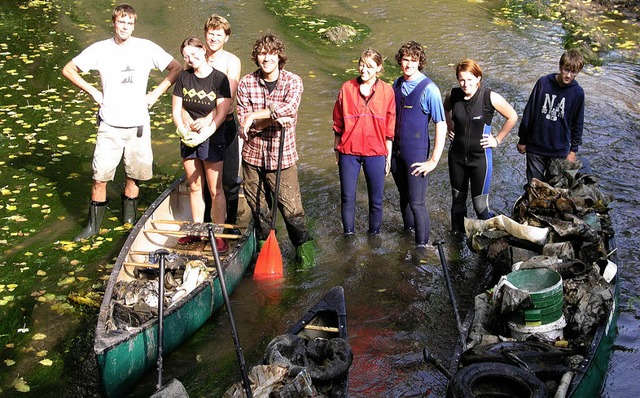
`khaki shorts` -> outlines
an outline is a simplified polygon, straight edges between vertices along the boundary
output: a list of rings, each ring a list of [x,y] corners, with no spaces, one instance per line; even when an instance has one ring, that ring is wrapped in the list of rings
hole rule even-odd
[[[94,180],[104,182],[113,180],[119,163],[124,158],[125,173],[127,177],[137,180],[148,180],[152,178],[152,169],[153,157],[151,145],[150,127],[148,123],[143,126],[142,136],[138,137],[138,127],[125,128],[113,127],[101,121],[98,131],[92,166]]]

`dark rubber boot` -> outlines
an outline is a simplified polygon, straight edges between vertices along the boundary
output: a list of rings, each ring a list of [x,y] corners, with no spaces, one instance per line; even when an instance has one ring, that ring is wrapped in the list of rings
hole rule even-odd
[[[459,212],[453,212],[452,210],[451,215],[452,233],[457,236],[465,236],[464,219],[467,213]]]
[[[130,198],[125,195],[122,195],[122,220],[123,224],[135,224],[137,217],[137,198]]]
[[[100,202],[90,201],[89,215],[88,224],[84,230],[78,235],[73,240],[77,242],[80,241],[85,240],[98,233],[107,207],[108,201]]]

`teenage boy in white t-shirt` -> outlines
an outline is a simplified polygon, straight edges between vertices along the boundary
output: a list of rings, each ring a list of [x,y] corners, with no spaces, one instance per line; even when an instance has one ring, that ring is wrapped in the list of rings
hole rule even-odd
[[[136,11],[129,4],[122,4],[115,7],[112,14],[114,37],[92,44],[64,66],[62,74],[79,88],[88,93],[99,106],[97,139],[92,163],[93,177],[88,225],[74,240],[81,241],[98,233],[107,204],[107,182],[113,180],[117,166],[124,156],[126,182],[122,198],[124,223],[135,223],[138,191],[137,180],[149,180],[152,176],[152,154],[150,132],[150,118],[148,110],[175,81],[182,68],[181,64],[159,46],[149,40],[132,37],[137,17]],[[150,69],[168,70],[167,76],[154,90],[147,92]],[[96,70],[100,73],[102,91],[86,81],[79,73]]]

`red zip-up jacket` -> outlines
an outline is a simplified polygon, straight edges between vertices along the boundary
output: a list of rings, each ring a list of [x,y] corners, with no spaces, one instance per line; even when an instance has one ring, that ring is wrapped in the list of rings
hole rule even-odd
[[[386,147],[386,140],[393,140],[395,127],[395,118],[396,112],[394,92],[390,84],[377,79],[372,88],[371,95],[366,99],[359,91],[359,78],[355,78],[344,83],[339,92],[333,111],[333,132],[341,138],[336,148],[342,154],[362,156],[371,156],[388,155]]]

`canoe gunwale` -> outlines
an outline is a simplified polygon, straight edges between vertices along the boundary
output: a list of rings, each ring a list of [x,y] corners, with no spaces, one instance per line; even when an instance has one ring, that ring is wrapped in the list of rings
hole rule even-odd
[[[184,174],[171,184],[149,207],[140,218],[129,234],[120,252],[109,278],[100,309],[95,331],[94,348],[104,392],[108,396],[120,395],[136,381],[140,375],[149,370],[155,362],[155,350],[151,351],[149,344],[155,345],[158,321],[156,316],[137,327],[132,327],[127,330],[107,331],[106,326],[111,314],[111,300],[115,286],[123,267],[138,236],[143,234],[145,226],[153,220],[154,213],[166,200],[172,200],[171,194],[180,195],[177,191],[180,185],[186,183]],[[177,341],[184,341],[204,323],[222,303],[218,273],[214,271],[209,273],[207,278],[186,295],[165,309],[165,322],[186,322],[182,330],[186,333],[176,337],[165,335],[165,343],[170,336],[174,349]],[[248,216],[248,222],[240,238],[235,241],[228,255],[223,262],[223,271],[227,280],[227,286],[230,295],[241,280],[246,270],[255,257],[256,244],[252,219]],[[121,363],[122,359],[114,356],[122,355],[122,346],[132,348],[134,344],[146,348],[133,354],[129,364]],[[114,376],[117,364],[129,367],[122,376]],[[192,318],[184,315],[189,308],[199,310],[198,314]],[[164,353],[169,354],[173,347],[167,347]],[[155,245],[153,241],[144,241],[148,244]],[[113,349],[115,354],[110,354]]]

